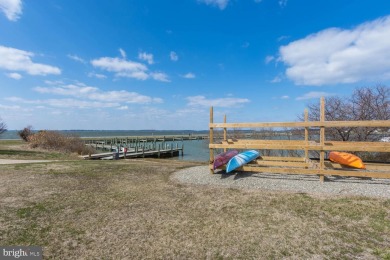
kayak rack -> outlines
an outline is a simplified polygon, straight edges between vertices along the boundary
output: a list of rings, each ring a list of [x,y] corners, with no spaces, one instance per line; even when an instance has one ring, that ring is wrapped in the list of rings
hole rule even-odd
[[[249,149],[286,151],[300,151],[301,156],[261,156],[256,160],[239,168],[238,171],[275,173],[284,174],[297,174],[318,175],[322,183],[327,175],[372,178],[390,178],[390,163],[378,163],[374,162],[366,163],[366,170],[359,170],[328,161],[325,157],[326,153],[333,151],[388,153],[390,157],[390,142],[353,142],[325,140],[325,132],[327,128],[353,127],[390,128],[390,120],[356,121],[325,121],[325,99],[321,97],[320,106],[320,121],[308,121],[308,110],[306,109],[304,115],[304,121],[300,122],[237,123],[227,123],[225,114],[223,123],[214,123],[213,107],[210,108],[209,139],[210,160],[209,165],[210,173],[214,174],[213,163],[216,149],[223,149],[223,151],[234,149],[244,150]],[[252,128],[260,128],[267,129],[280,128],[303,129],[304,133],[302,140],[261,140],[255,139],[227,138],[227,129],[250,129]],[[309,140],[309,131],[313,129],[319,130],[319,140]],[[215,129],[223,129],[222,138],[215,138],[214,133]],[[317,152],[319,155],[319,160],[314,160],[308,157],[310,152]],[[224,170],[226,166],[222,166],[218,169]]]

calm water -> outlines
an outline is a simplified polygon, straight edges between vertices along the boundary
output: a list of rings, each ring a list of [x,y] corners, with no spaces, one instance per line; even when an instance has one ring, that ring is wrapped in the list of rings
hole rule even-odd
[[[187,135],[208,134],[208,131],[199,131],[185,130],[175,131],[171,130],[163,131],[146,130],[140,131],[126,131],[112,130],[108,131],[94,130],[68,130],[64,131],[58,131],[65,134],[76,135],[82,137],[99,137],[122,136],[150,136],[154,135],[158,136],[169,135]],[[180,148],[183,142],[184,148],[184,155],[172,158],[175,160],[198,161],[208,161],[209,157],[208,140],[193,140],[189,141],[176,141],[173,143],[178,143]],[[10,130],[0,135],[0,139],[20,139],[16,130]]]

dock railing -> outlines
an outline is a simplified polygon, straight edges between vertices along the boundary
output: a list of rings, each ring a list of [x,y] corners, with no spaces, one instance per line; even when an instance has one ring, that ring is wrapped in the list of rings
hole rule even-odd
[[[216,148],[225,151],[228,149],[283,150],[298,150],[302,151],[302,157],[274,156],[262,156],[255,161],[242,167],[240,170],[252,172],[261,172],[287,174],[300,174],[319,175],[320,181],[324,181],[324,176],[328,175],[377,178],[390,178],[390,163],[366,163],[366,170],[358,170],[336,164],[326,160],[325,156],[326,152],[333,151],[358,152],[369,152],[388,153],[390,157],[390,142],[358,142],[325,140],[325,132],[327,128],[352,127],[390,128],[390,120],[362,121],[325,121],[325,100],[321,97],[320,110],[320,121],[308,121],[308,111],[305,110],[304,122],[279,122],[257,123],[227,123],[225,115],[223,123],[214,123],[213,112],[213,107],[210,108],[209,140],[210,158],[209,168],[211,173],[214,173],[213,164]],[[304,129],[304,140],[266,140],[244,139],[227,139],[227,129],[250,129],[253,128],[281,128]],[[309,130],[314,128],[319,130],[319,140],[315,141],[309,140]],[[214,129],[223,129],[223,134],[222,141],[215,142]],[[310,150],[319,152],[319,160],[310,160],[309,155]]]

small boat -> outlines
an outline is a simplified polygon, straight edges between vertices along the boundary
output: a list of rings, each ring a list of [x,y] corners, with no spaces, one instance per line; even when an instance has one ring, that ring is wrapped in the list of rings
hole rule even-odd
[[[213,166],[214,170],[224,165],[229,162],[230,159],[234,157],[234,156],[238,154],[238,151],[236,150],[231,150],[217,155],[216,157],[215,155]]]
[[[250,162],[260,156],[259,152],[258,152],[255,150],[249,150],[236,155],[232,158],[230,160],[227,165],[226,170],[227,174],[228,173]]]
[[[364,169],[366,168],[364,164],[361,159],[357,156],[349,153],[343,152],[337,152],[333,151],[329,153],[329,157],[330,161],[351,167],[360,169]]]

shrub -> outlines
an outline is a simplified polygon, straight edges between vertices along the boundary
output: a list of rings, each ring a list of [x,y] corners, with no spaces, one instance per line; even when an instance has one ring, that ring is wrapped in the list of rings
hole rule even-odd
[[[59,132],[55,131],[48,131],[44,130],[39,132],[28,137],[28,141],[32,148],[41,148],[45,149],[71,153],[84,154],[88,154],[93,152],[90,147],[86,147],[83,141],[79,137],[70,135],[64,135]]]
[[[28,126],[26,127],[22,130],[18,131],[18,135],[19,135],[21,139],[27,142],[29,137],[32,135],[33,135],[32,126]]]

